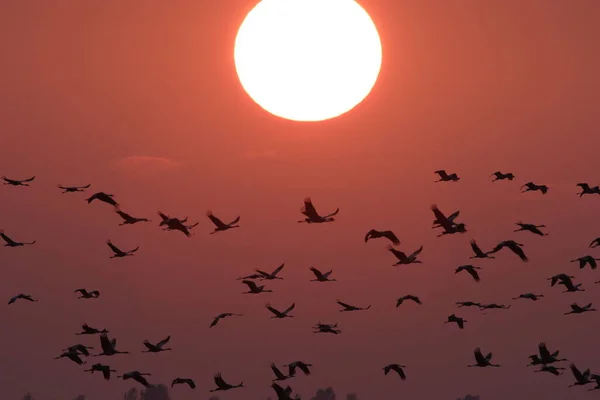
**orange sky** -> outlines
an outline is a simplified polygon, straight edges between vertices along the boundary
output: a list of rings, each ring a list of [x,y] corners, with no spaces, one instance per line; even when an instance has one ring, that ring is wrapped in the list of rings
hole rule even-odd
[[[136,354],[102,359],[121,372],[137,369],[153,373],[152,382],[168,382],[177,375],[195,378],[198,387],[194,392],[181,386],[172,391],[173,400],[202,399],[213,386],[212,375],[219,371],[232,383],[244,380],[247,390],[222,394],[223,399],[272,397],[270,362],[281,364],[298,359],[314,364],[314,375],[292,380],[294,391],[309,399],[319,387],[331,385],[340,395],[353,390],[363,400],[455,398],[472,392],[486,400],[576,397],[587,390],[568,389],[571,378],[532,373],[523,367],[541,339],[582,367],[597,368],[596,337],[589,332],[599,328],[596,315],[562,316],[572,301],[600,303],[597,275],[567,262],[589,252],[588,243],[600,234],[589,217],[598,217],[598,197],[577,198],[576,182],[600,183],[598,172],[600,84],[597,77],[600,3],[595,0],[413,1],[361,0],[379,28],[384,54],[381,76],[369,97],[346,116],[319,123],[296,123],[269,116],[242,91],[232,62],[235,32],[254,0],[203,1],[5,1],[0,3],[0,88],[0,173],[15,178],[37,177],[31,188],[0,187],[0,227],[16,240],[39,240],[28,248],[1,248],[0,294],[7,300],[20,291],[40,298],[39,304],[18,303],[1,310],[0,387],[8,400],[30,391],[39,399],[70,398],[82,392],[92,399],[118,399],[133,384],[87,375],[68,360],[52,360],[62,348],[80,341],[99,347],[98,341],[74,336],[83,322],[111,330],[122,349]],[[523,242],[531,261],[524,265],[513,254],[500,253],[496,260],[482,260],[481,284],[453,274],[454,268],[469,261],[471,237],[485,248],[510,237]],[[125,212],[154,219],[153,223],[119,227],[120,220],[106,204],[85,204],[85,194],[60,195],[57,185],[93,184],[89,190],[113,193]],[[382,239],[363,244],[364,233],[371,228],[395,230],[407,252],[423,244],[422,265],[397,268]],[[247,297],[237,277],[259,267],[270,271],[284,261],[283,280],[267,284],[275,293]],[[431,228],[431,203],[449,212],[459,209],[470,233],[437,239]],[[541,302],[516,302],[509,311],[455,310],[454,301],[508,302],[519,293],[532,291],[548,294]],[[296,224],[304,196],[312,196],[318,211],[341,209],[336,223],[313,226]],[[156,210],[201,222],[193,239],[157,228]],[[589,291],[562,295],[559,289],[547,287],[545,277],[564,271],[575,274]],[[466,368],[477,345],[490,352],[504,368],[475,370]],[[205,213],[209,208],[226,221],[240,214],[242,228],[214,235]],[[170,334],[172,354],[141,354],[143,340],[157,341]],[[548,238],[512,232],[517,220],[548,225]],[[268,301],[280,309],[296,301],[295,320],[272,320],[263,305]],[[310,326],[319,320],[340,323],[342,335],[312,335]],[[124,248],[141,246],[134,258],[109,259],[108,238]],[[311,283],[310,265],[333,270],[338,283]],[[382,366],[395,362],[407,365],[408,381],[382,375]],[[549,195],[519,194],[519,186],[530,180],[550,186]],[[460,173],[459,184],[432,184],[436,168]],[[373,304],[369,312],[339,314],[336,298],[358,305]],[[77,301],[72,291],[80,286],[102,291],[99,301]],[[491,184],[487,175],[497,170],[513,171],[517,181]],[[469,321],[464,332],[442,323],[454,311]],[[419,295],[425,304],[395,307],[395,299],[407,293]],[[208,330],[212,317],[226,311],[246,313],[244,317],[226,320]]]

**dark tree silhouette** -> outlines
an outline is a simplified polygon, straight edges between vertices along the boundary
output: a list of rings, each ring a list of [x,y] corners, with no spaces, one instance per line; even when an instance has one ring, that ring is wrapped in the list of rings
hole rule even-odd
[[[312,399],[313,400],[335,400],[336,396],[333,389],[329,387],[325,389],[319,389],[316,394]]]
[[[480,400],[480,396],[476,396],[468,394],[463,398],[456,399],[459,400]]]
[[[25,395],[22,400],[34,400],[33,396],[29,393],[25,394]]]
[[[141,392],[140,399],[143,400],[171,400],[171,399],[168,393],[168,387],[162,384],[154,385],[149,387]]]
[[[84,395],[79,395],[72,400],[86,400],[86,396]]]
[[[346,400],[358,400],[357,395],[354,393],[348,393],[346,397]]]
[[[127,392],[126,392],[124,396],[124,400],[137,400],[138,398],[138,393],[136,388],[132,388]]]

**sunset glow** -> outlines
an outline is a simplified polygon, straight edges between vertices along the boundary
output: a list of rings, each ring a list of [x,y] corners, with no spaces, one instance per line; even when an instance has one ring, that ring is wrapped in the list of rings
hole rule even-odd
[[[236,38],[234,55],[237,72],[243,88],[257,104],[272,114],[288,119],[302,121],[317,121],[332,118],[351,110],[367,96],[376,82],[381,65],[382,51],[378,32],[373,22],[365,10],[353,0],[263,0],[249,13],[240,27]]]

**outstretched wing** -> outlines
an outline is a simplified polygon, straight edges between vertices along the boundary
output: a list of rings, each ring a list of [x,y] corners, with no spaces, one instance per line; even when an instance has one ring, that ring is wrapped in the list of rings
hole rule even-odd
[[[106,242],[107,244],[115,254],[119,254],[123,252],[117,247],[109,240]]]
[[[545,343],[544,342],[540,342],[538,346],[539,352],[541,357],[546,360],[552,357],[547,348]]]
[[[304,199],[304,208],[302,209],[302,213],[311,219],[315,219],[320,218],[320,217],[315,208],[310,197],[308,197]]]
[[[406,258],[406,254],[403,252],[394,248],[390,245],[386,248],[391,252],[400,260],[402,260]]]
[[[480,278],[477,271],[473,268],[467,268],[466,270],[473,278],[476,282],[479,282],[480,280]]]
[[[295,308],[295,304],[294,302],[291,306],[286,309],[283,313],[286,314],[293,310]]]
[[[229,223],[229,225],[232,225],[238,223],[240,220],[240,216],[238,216],[238,217]]]
[[[413,258],[420,254],[421,253],[423,249],[423,245],[421,245],[421,247],[412,253],[409,258]]]
[[[389,240],[395,245],[399,245],[400,243],[400,241],[395,234],[391,231],[384,231],[383,234],[384,238],[385,237]]]
[[[165,345],[167,343],[168,343],[171,337],[170,335],[164,339],[156,344],[157,347],[161,347]]]
[[[474,351],[474,355],[475,359],[478,364],[485,364],[486,361],[484,357],[481,352],[481,350],[480,348],[476,348]]]
[[[354,307],[346,303],[342,302],[338,300],[337,299],[337,303],[343,307],[349,309]]]
[[[163,221],[167,221],[171,218],[165,214],[159,211],[158,210],[158,215],[160,216]]]
[[[273,271],[271,275],[275,276],[276,275],[284,268],[284,263],[283,263]]]
[[[328,218],[334,216],[338,214],[340,210],[339,208],[335,208],[337,209],[333,212],[324,216],[324,218]]]
[[[220,373],[218,373],[214,376],[214,380],[217,386],[221,388],[222,387],[228,387],[229,385],[225,382]]]
[[[432,212],[433,212],[437,222],[441,225],[443,225],[447,223],[448,222],[447,218],[439,209],[436,205],[432,205],[431,208]]]
[[[271,304],[266,304],[266,308],[275,315],[278,316],[282,314],[283,313],[281,313],[270,305]]]
[[[477,244],[475,240],[471,240],[470,243],[472,249],[475,254],[479,256],[484,255],[484,253],[481,249]]]
[[[21,181],[22,182],[30,182],[34,180],[35,178],[35,176],[33,176],[29,178]]]
[[[134,253],[139,250],[139,246],[137,246],[137,247],[133,249],[128,251],[127,253]]]
[[[125,220],[130,220],[134,218],[130,215],[124,212],[117,208],[115,210],[117,214],[118,214]]]
[[[242,283],[246,284],[249,288],[249,290],[253,291],[257,289],[258,288],[255,282],[250,280],[242,280]]]
[[[226,226],[219,218],[215,217],[211,211],[208,211],[207,214],[208,217],[213,223],[217,228],[225,228]]]
[[[323,274],[317,269],[314,267],[310,267],[310,271],[312,271],[314,275],[315,275],[317,279],[321,279],[323,278]]]

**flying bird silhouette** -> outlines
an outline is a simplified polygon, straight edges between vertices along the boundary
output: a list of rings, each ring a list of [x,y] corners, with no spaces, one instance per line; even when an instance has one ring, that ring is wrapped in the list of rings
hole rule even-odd
[[[5,185],[20,186],[30,186],[28,182],[32,182],[35,178],[35,176],[33,176],[27,179],[19,180],[7,178],[6,176],[5,176],[0,177],[0,178],[4,180],[3,184]]]
[[[470,367],[500,367],[500,365],[491,363],[492,356],[491,352],[484,356],[483,355],[480,348],[476,348],[473,353],[475,358],[476,364],[470,365],[467,366]]]
[[[456,182],[460,180],[460,179],[456,173],[449,174],[444,170],[438,170],[433,172],[438,175],[439,179],[433,182]]]
[[[305,215],[306,219],[297,222],[300,223],[317,223],[334,222],[335,220],[334,216],[338,214],[340,208],[338,208],[333,212],[324,216],[319,215],[314,206],[310,197],[306,197],[304,200],[304,206],[301,210],[301,213]]]
[[[232,385],[226,382],[222,377],[220,373],[217,373],[214,377],[214,381],[218,388],[210,390],[210,392],[221,391],[225,391],[241,387],[244,387],[243,382],[242,382],[237,385]]]
[[[491,181],[494,182],[498,180],[507,180],[511,181],[515,179],[515,177],[513,173],[503,173],[499,171],[496,171],[490,175],[490,177],[494,176],[494,179]]]
[[[132,256],[135,252],[139,250],[139,246],[131,250],[127,251],[123,251],[121,250],[117,247],[109,240],[107,240],[107,244],[114,253],[115,254],[109,258],[119,258],[128,256]]]
[[[113,199],[113,195],[111,194],[107,194],[103,192],[98,192],[86,199],[86,200],[88,204],[95,200],[97,200],[108,204],[116,208],[119,204]]]
[[[15,296],[14,296],[9,300],[8,305],[15,303],[16,301],[20,299],[25,300],[32,302],[36,302],[39,301],[35,299],[30,295],[21,293]]]
[[[35,240],[31,242],[16,242],[6,235],[2,229],[0,229],[0,236],[5,242],[5,247],[21,247],[25,245],[32,245],[36,243],[36,240]]]
[[[328,272],[323,273],[314,267],[310,267],[309,269],[315,276],[317,278],[310,281],[323,282],[327,282],[336,281],[336,279],[329,279],[330,274],[331,276],[332,270],[326,271]]]
[[[66,187],[59,184],[58,187],[59,189],[63,190],[61,194],[79,192],[83,192],[88,188],[92,185],[90,184],[83,186],[72,186]]]
[[[465,271],[470,274],[475,282],[480,282],[480,277],[477,271],[477,270],[481,269],[480,267],[476,267],[472,265],[463,265],[456,268],[455,273],[456,274],[462,271]]]
[[[216,326],[219,321],[224,318],[234,316],[243,316],[243,314],[227,313],[224,313],[217,315],[213,320],[209,327],[213,327]]]
[[[531,191],[540,191],[542,194],[546,194],[549,190],[548,186],[544,185],[538,185],[532,182],[528,182],[521,187],[521,189],[525,188],[525,190],[521,190],[522,194],[523,193]]]
[[[215,226],[215,227],[214,231],[209,234],[211,234],[218,233],[216,232],[223,231],[234,228],[238,228],[241,226],[237,225],[236,225],[239,221],[240,220],[240,216],[239,216],[229,223],[227,224],[223,223],[220,219],[213,215],[213,214],[210,210],[206,212],[209,219],[210,219]]]
[[[344,308],[340,310],[340,312],[357,311],[370,309],[371,305],[369,305],[365,307],[359,307],[350,305],[339,300],[335,301]]]
[[[398,364],[389,364],[383,368],[384,372],[384,375],[388,375],[390,371],[393,371],[397,373],[399,377],[403,380],[406,380],[406,376],[404,370],[402,369],[407,367],[406,366]]]
[[[369,241],[367,240],[378,238],[385,238],[387,239],[395,245],[399,245],[400,241],[395,234],[391,231],[380,231],[373,229],[371,229],[371,230],[367,232],[364,239],[365,243]]]
[[[187,384],[191,389],[195,389],[196,388],[196,384],[195,383],[192,379],[186,378],[180,378],[178,377],[173,380],[171,384],[171,388],[178,384]]]

